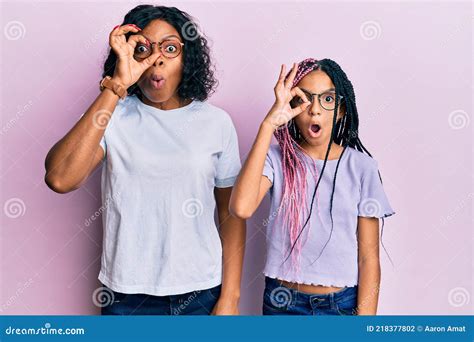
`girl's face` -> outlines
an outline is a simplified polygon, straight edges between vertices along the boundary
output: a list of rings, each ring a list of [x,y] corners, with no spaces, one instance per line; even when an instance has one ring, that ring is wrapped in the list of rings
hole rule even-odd
[[[141,76],[137,83],[144,96],[150,101],[157,103],[168,101],[173,97],[177,97],[177,90],[182,78],[183,64],[183,51],[175,58],[167,58],[161,54],[153,65],[148,68]],[[183,42],[179,34],[173,26],[162,20],[152,20],[140,33],[151,42],[163,42],[164,40],[174,42],[178,44]]]
[[[294,118],[296,124],[303,138],[303,142],[311,146],[319,146],[323,145],[327,146],[330,138],[334,112],[335,98],[335,87],[328,75],[319,69],[311,72],[301,79],[297,86],[306,93],[315,94],[322,94],[321,99],[322,106],[318,100],[318,96],[314,94],[312,104],[303,112]],[[336,121],[340,119],[344,114],[339,101],[339,107]]]

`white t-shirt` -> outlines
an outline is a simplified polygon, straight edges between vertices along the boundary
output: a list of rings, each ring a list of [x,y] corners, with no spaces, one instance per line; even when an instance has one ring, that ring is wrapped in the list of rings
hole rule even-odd
[[[160,296],[178,294],[210,288],[220,284],[222,275],[222,251],[220,239],[214,218],[216,204],[214,194],[214,187],[232,187],[241,167],[236,130],[229,115],[225,111],[206,102],[196,101],[178,109],[163,110],[147,105],[133,95],[118,102],[100,144],[106,151],[101,183],[102,192],[104,237],[99,280],[113,290],[124,293],[143,293]]]

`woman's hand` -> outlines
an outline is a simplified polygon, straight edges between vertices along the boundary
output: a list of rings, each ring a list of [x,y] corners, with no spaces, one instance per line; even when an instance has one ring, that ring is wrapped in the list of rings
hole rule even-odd
[[[296,63],[294,63],[293,68],[287,80],[285,80],[286,70],[286,66],[282,65],[279,78],[274,88],[275,98],[276,96],[275,102],[264,120],[272,125],[274,129],[286,124],[292,119],[304,111],[310,104],[310,103],[300,88],[296,87],[292,87],[293,83],[298,67]],[[289,102],[297,95],[303,99],[304,103],[292,109]]]
[[[134,51],[137,43],[149,44],[146,38],[140,35],[132,35],[126,40],[125,34],[129,32],[137,33],[142,30],[135,25],[130,24],[128,25],[118,26],[111,31],[109,38],[109,44],[117,57],[116,67],[115,68],[113,78],[127,88],[136,83],[145,70],[149,68],[156,60],[160,55],[159,49],[156,44],[153,44],[152,53],[149,57],[141,61],[134,60]]]
[[[211,315],[239,315],[239,311],[238,300],[224,297],[221,296],[218,300],[211,313]]]

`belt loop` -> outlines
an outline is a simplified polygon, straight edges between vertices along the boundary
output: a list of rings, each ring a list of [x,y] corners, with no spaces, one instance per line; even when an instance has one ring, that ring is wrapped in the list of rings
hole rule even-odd
[[[329,293],[330,305],[331,309],[336,309],[336,305],[335,296],[334,292],[330,292],[332,293]]]

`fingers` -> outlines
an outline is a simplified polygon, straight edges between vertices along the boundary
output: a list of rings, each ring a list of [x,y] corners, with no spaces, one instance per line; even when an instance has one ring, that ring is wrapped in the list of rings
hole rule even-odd
[[[279,77],[277,83],[277,85],[282,84],[283,84],[284,78],[285,78],[286,70],[286,66],[287,65],[283,64],[281,65],[281,69]]]
[[[141,29],[135,25],[131,24],[127,24],[129,25],[118,26],[114,27],[109,36],[109,42],[112,47],[113,42],[121,41],[121,42],[125,43],[126,41],[124,35],[129,32],[137,32],[141,31]]]
[[[134,50],[137,44],[140,43],[144,44],[145,45],[149,45],[149,43],[147,39],[143,36],[139,34],[134,34],[129,37],[127,42],[132,48]]]
[[[297,72],[298,68],[298,64],[294,62],[292,70],[289,76],[288,77],[285,82],[285,87],[289,89],[291,89],[293,85],[293,82]]]
[[[131,32],[138,32],[142,30],[134,24],[127,24],[129,25],[117,26],[110,32],[109,38],[109,44],[117,56],[124,56],[128,55],[127,42],[125,36],[126,33]]]
[[[143,65],[147,66],[151,65],[161,56],[161,52],[157,44],[152,44],[152,54],[141,62],[142,63],[146,63]]]
[[[296,86],[297,87],[293,87],[290,92],[291,96],[291,98],[295,97],[297,95],[301,98],[306,102],[309,102],[309,100],[306,95],[300,88]]]
[[[138,32],[142,30],[137,26],[133,24],[126,24],[128,25],[117,26],[114,28],[110,34],[110,36],[118,36],[123,35],[129,32]]]
[[[304,103],[294,108],[292,108],[293,117],[294,117],[300,114],[306,110],[311,104],[310,102],[304,102]]]
[[[304,103],[292,109],[293,115],[293,117],[298,115],[306,110],[311,104],[311,103],[307,98],[305,93],[298,87],[294,87],[291,91],[292,98],[297,95],[302,99],[303,99]]]
[[[310,105],[312,103],[308,102],[306,102],[294,108],[292,108],[293,113],[293,117],[294,117],[300,114],[306,110]]]

